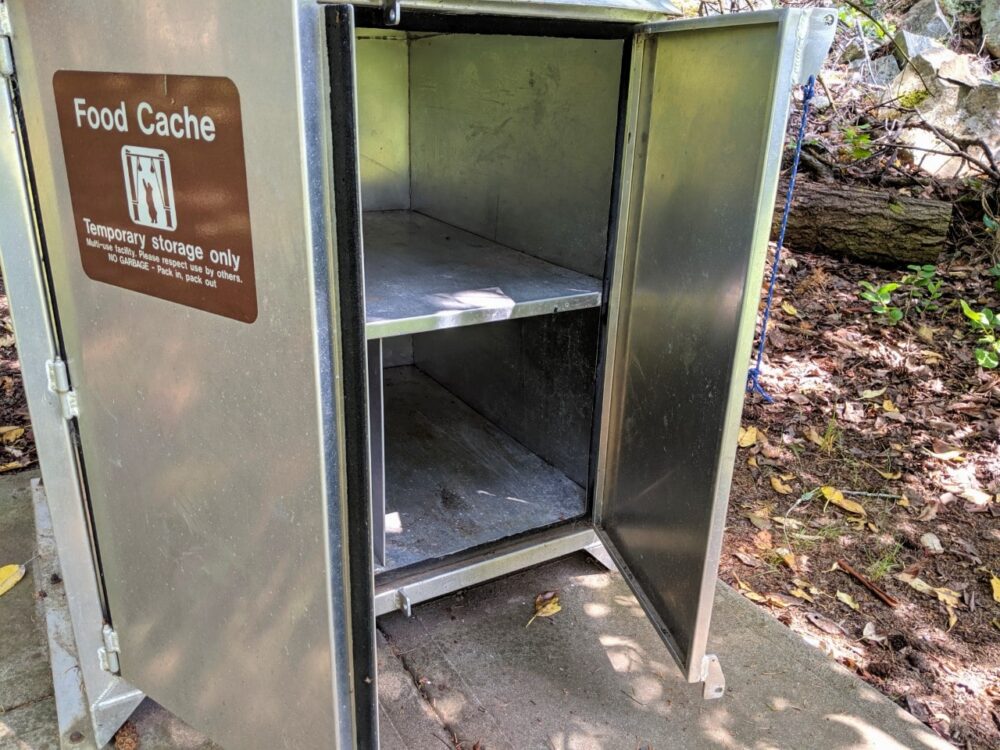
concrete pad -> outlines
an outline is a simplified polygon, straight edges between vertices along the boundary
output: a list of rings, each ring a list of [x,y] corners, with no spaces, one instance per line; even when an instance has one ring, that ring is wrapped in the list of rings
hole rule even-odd
[[[821,748],[843,749],[951,748],[900,708],[802,641],[791,631],[721,584],[717,598],[711,647],[720,657],[728,681],[727,694],[721,701],[703,701],[699,686],[684,683],[673,661],[622,580],[580,554],[415,608],[411,620],[397,614],[379,619],[379,627],[415,679],[421,681],[441,720],[468,748],[478,741],[488,750],[538,748],[553,750],[600,750],[616,748]],[[526,626],[537,593],[558,589],[563,610],[554,617]]]
[[[5,722],[10,718],[6,715],[19,707],[35,704],[52,695],[51,675],[49,670],[47,645],[35,605],[36,588],[30,563],[25,577],[10,591],[0,599],[0,720]],[[38,474],[27,472],[0,478],[0,565],[26,563],[35,555],[35,545],[31,481]]]
[[[4,750],[59,750],[56,709],[54,698],[50,696],[34,703],[23,705],[17,709],[6,713],[0,713],[0,747]]]

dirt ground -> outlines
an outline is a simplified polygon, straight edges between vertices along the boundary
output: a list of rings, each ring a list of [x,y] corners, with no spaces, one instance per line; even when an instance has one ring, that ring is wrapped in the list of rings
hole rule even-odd
[[[982,262],[961,258],[938,265],[943,292],[938,309],[921,313],[915,300],[900,302],[908,309],[902,323],[892,327],[858,298],[859,280],[883,283],[903,275],[830,258],[785,250],[762,383],[775,400],[769,406],[756,396],[748,397],[735,475],[721,572],[722,578],[957,745],[970,748],[1000,748],[1000,602],[1000,533],[1000,371],[984,372],[973,360],[973,339],[956,301],[959,297],[1000,307]],[[37,463],[5,295],[0,284],[0,473],[23,470]],[[844,570],[845,563],[897,604],[890,606]]]
[[[1000,748],[1000,578],[1000,438],[1000,370],[982,370],[974,360],[974,339],[957,301],[961,298],[997,309],[1000,298],[983,257],[942,260],[935,272],[943,295],[925,312],[905,283],[893,297],[906,315],[897,326],[871,311],[871,304],[858,298],[860,280],[882,285],[907,274],[785,249],[762,382],[775,403],[751,395],[745,406],[721,570],[722,578],[961,748]]]

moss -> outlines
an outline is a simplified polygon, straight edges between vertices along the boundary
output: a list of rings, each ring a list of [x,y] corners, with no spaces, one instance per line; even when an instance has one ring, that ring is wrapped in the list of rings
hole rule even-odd
[[[901,95],[897,101],[898,105],[902,108],[907,109],[913,109],[925,101],[931,95],[925,90],[916,90]]]

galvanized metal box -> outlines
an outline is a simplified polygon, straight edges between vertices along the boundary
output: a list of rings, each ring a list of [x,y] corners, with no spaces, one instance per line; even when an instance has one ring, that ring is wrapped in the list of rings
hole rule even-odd
[[[717,661],[705,649],[739,416],[791,90],[819,66],[834,31],[830,12],[791,10],[678,21],[666,2],[425,1],[340,5],[294,0],[267,3],[2,0],[0,247],[44,481],[36,488],[43,531],[49,514],[68,598],[48,622],[64,747],[101,747],[146,694],[229,748],[377,747],[375,617],[573,551],[605,549],[619,567],[687,678],[716,698],[724,689]]]

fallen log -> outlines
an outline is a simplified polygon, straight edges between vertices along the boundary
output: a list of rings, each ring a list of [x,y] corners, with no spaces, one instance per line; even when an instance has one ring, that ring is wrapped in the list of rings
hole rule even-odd
[[[934,263],[944,247],[951,219],[951,203],[902,195],[896,191],[849,184],[806,180],[800,176],[796,182],[795,194],[785,239],[786,244],[796,250],[815,251],[850,257],[869,262],[890,265]],[[772,239],[776,239],[788,181],[782,178],[772,228]]]

